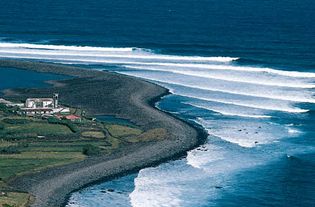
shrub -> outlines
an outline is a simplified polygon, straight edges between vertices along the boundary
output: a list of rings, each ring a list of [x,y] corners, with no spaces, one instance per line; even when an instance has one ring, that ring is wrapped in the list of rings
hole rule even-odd
[[[14,206],[7,204],[2,204],[2,207],[14,207]]]
[[[89,144],[87,146],[86,144],[83,148],[82,152],[84,155],[91,156],[95,156],[100,154],[101,152],[100,148],[96,146]]]
[[[75,125],[73,123],[67,122],[64,124],[69,127],[70,130],[74,133],[75,133],[79,132],[79,128]]]
[[[1,103],[0,104],[0,111],[2,111],[6,112],[8,109],[8,108],[5,104]]]
[[[0,150],[0,154],[15,154],[20,153],[20,152],[16,146],[10,146],[6,147],[1,147]]]
[[[2,121],[8,124],[26,124],[30,122],[30,120],[26,119],[11,119],[7,118]]]

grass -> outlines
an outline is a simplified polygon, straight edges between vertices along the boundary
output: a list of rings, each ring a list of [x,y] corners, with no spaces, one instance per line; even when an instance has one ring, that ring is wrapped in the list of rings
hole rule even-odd
[[[18,144],[16,143],[4,140],[0,140],[0,147],[4,147],[15,146]]]
[[[85,131],[80,134],[84,137],[97,138],[102,139],[100,138],[105,138],[105,136],[103,132],[101,131]]]
[[[30,199],[30,195],[26,193],[14,192],[9,192],[5,194],[7,195],[1,196],[0,197],[0,207],[26,207]]]
[[[141,130],[136,128],[130,127],[119,125],[106,125],[106,127],[110,134],[115,137],[130,136],[139,135],[143,132]]]
[[[127,139],[129,143],[130,142],[134,143],[137,142],[143,142],[154,141],[161,140],[166,138],[166,134],[167,134],[165,129],[161,128],[156,128],[147,131],[138,136]]]
[[[50,167],[62,165],[80,161],[86,157],[80,152],[22,152],[24,153],[16,154],[4,155],[0,155],[0,178],[4,181],[14,176],[21,175],[27,173],[38,171]]]
[[[0,133],[0,137],[2,136],[3,138],[8,137],[18,137],[22,135],[35,136],[35,137],[39,135],[43,136],[52,135],[68,135],[73,133],[71,131],[67,126],[63,125],[51,124],[43,122],[30,122],[32,123],[24,124],[15,124],[17,125],[11,124],[5,124],[5,129],[1,130]]]

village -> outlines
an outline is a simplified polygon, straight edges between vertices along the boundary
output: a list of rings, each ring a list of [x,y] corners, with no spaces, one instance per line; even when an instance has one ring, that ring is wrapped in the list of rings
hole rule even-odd
[[[44,119],[46,118],[46,119],[50,117],[54,117],[58,119],[64,119],[72,121],[81,121],[81,117],[82,116],[71,113],[70,108],[59,105],[58,98],[59,100],[59,95],[58,93],[54,93],[52,98],[27,98],[25,102],[26,103],[16,103],[6,100],[2,98],[0,100],[0,104],[3,104],[8,107],[15,108],[15,112],[21,116],[40,117]]]
[[[28,139],[30,141],[36,138],[46,138],[47,141],[51,138],[56,138],[65,140],[74,138],[79,139],[94,139],[98,140],[102,139],[102,145],[107,147],[102,147],[99,149],[107,149],[113,147],[118,147],[117,143],[122,141],[121,136],[126,138],[130,135],[139,135],[141,131],[135,126],[127,122],[119,122],[119,118],[112,122],[108,122],[103,120],[99,120],[94,117],[86,116],[85,111],[79,108],[65,106],[59,103],[59,93],[54,93],[51,98],[47,97],[41,98],[27,98],[24,103],[15,102],[0,98],[0,138],[7,141]],[[0,147],[0,154],[5,152]]]

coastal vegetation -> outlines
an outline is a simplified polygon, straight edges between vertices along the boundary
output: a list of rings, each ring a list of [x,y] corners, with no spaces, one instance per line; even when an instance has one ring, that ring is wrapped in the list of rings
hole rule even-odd
[[[52,117],[45,119],[41,117],[33,117],[16,115],[15,110],[2,104],[0,108],[0,190],[3,194],[0,198],[0,206],[25,206],[31,195],[12,191],[7,183],[12,179],[26,174],[35,173],[53,167],[79,162],[92,156],[109,155],[119,148],[130,143],[142,141],[151,141],[158,137],[156,134],[164,135],[158,131],[143,131],[138,127],[134,125],[123,125],[103,122],[88,118],[83,118],[79,121],[74,121],[59,119]],[[72,109],[72,111],[81,111]]]

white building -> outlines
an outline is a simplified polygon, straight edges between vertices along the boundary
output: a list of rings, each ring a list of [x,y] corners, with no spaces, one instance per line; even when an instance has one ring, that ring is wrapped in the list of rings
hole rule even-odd
[[[65,113],[69,113],[71,109],[60,106],[59,107],[58,101],[59,95],[54,93],[53,98],[30,98],[26,99],[24,106],[21,109],[22,114],[30,115],[41,114],[46,114]]]

